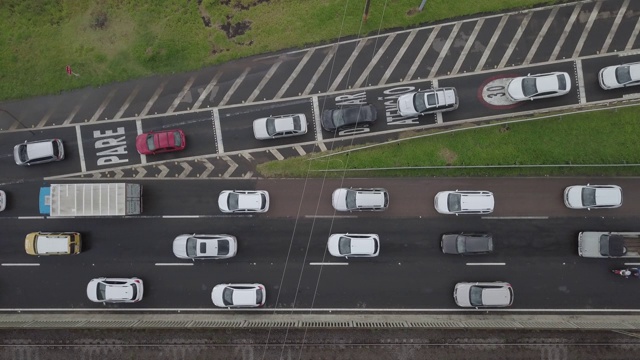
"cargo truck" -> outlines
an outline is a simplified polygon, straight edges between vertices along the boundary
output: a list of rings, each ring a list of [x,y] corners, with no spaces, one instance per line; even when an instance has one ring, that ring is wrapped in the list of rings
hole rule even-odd
[[[89,217],[138,215],[142,213],[142,188],[141,184],[125,183],[88,183],[72,184],[54,184],[40,188],[39,203],[40,214],[52,217]]]
[[[578,239],[578,252],[580,256],[592,258],[640,258],[640,232],[580,232]]]

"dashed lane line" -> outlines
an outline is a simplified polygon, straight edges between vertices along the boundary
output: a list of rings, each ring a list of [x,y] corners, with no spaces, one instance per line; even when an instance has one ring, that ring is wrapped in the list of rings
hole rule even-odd
[[[310,262],[309,265],[314,266],[322,266],[326,265],[331,266],[340,266],[349,265],[349,263],[345,262]]]
[[[0,265],[8,267],[29,266],[40,266],[40,264],[38,263],[3,263]]]
[[[155,263],[155,266],[192,266],[195,264],[191,263]]]
[[[506,263],[466,263],[467,266],[502,266],[506,265]]]

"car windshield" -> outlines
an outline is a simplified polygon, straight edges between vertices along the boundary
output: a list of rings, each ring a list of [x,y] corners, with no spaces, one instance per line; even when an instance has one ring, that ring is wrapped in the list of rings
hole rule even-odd
[[[155,144],[154,141],[154,136],[153,134],[149,134],[148,136],[147,134],[147,140],[146,138],[147,146],[149,151],[153,151],[156,150]]]
[[[223,303],[228,306],[231,305],[233,305],[233,289],[226,287],[223,291],[222,297],[223,299]]]
[[[21,162],[25,162],[28,160],[27,155],[27,146],[25,145],[21,146],[19,148],[18,154],[21,161]]]
[[[460,211],[461,207],[461,194],[451,193],[448,196],[448,209],[451,213],[452,212]]]
[[[522,89],[524,96],[528,97],[534,95],[538,92],[536,84],[536,78],[524,78],[522,82]]]
[[[132,290],[131,299],[136,299],[137,297],[137,286],[134,284],[129,285],[131,286]]]
[[[414,94],[413,99],[414,106],[417,112],[423,112],[427,110],[427,103],[431,103],[431,99],[428,99],[429,95],[425,95],[425,94],[419,92]]]
[[[106,285],[103,283],[98,283],[97,288],[97,299],[101,301],[106,299]]]
[[[297,115],[292,117],[293,121],[294,128],[296,131],[300,131],[301,129],[301,121],[300,116]]]
[[[616,79],[619,84],[624,84],[629,82],[633,79],[631,79],[630,67],[628,66],[620,66],[616,68],[615,73]]]
[[[219,240],[217,243],[218,247],[217,252],[218,255],[228,255],[229,253],[230,246],[229,245],[229,241],[227,240]]]
[[[339,242],[339,250],[340,254],[350,254],[351,252],[351,239],[343,236],[344,237],[340,237]]]
[[[187,240],[186,245],[186,253],[188,257],[195,257],[197,254],[196,249],[197,243],[197,239],[193,237],[189,237]]]
[[[59,157],[60,150],[58,146],[58,142],[57,141],[53,141],[52,144],[54,157]]]
[[[173,134],[174,139],[175,147],[181,147],[182,145],[182,140],[181,135],[179,131],[174,131]]]
[[[273,118],[267,118],[266,121],[266,130],[269,136],[273,136],[276,132],[275,123],[275,119]]]
[[[347,190],[346,193],[346,208],[349,209],[355,209],[356,207],[356,191],[351,190]]]
[[[592,188],[583,188],[582,191],[582,202],[583,206],[595,206],[596,204],[596,190]]]
[[[456,240],[457,242],[457,249],[458,253],[462,254],[466,252],[466,237],[464,236],[458,236]]]
[[[262,293],[261,289],[256,289],[256,304],[258,304],[262,303],[262,299],[263,291]]]
[[[236,210],[238,209],[239,195],[236,193],[229,193],[228,199],[227,202],[229,210]]]
[[[470,290],[469,295],[470,304],[473,306],[481,306],[483,305],[482,300],[483,288],[481,287],[475,286],[471,286]]]

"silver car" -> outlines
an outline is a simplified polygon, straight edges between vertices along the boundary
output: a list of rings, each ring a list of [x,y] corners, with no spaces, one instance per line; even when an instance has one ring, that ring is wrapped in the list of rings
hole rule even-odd
[[[265,118],[256,119],[253,123],[253,130],[255,138],[259,140],[273,139],[287,137],[303,135],[307,133],[307,122],[305,114],[292,114],[290,115],[272,116]]]
[[[459,103],[456,89],[452,87],[432,89],[415,92],[412,92],[401,95],[398,99],[397,107],[400,114],[405,117],[423,115],[438,112],[442,112],[451,111],[457,109]]]
[[[457,305],[461,307],[507,307],[512,305],[514,297],[512,286],[508,283],[504,282],[461,282],[456,284],[453,296]]]
[[[183,234],[176,237],[173,242],[173,251],[175,256],[182,259],[227,259],[235,256],[237,252],[237,240],[234,236],[223,234],[218,235],[196,234]]]
[[[17,165],[25,166],[45,163],[63,160],[65,155],[62,141],[58,139],[50,139],[48,140],[43,140],[31,142],[25,142],[14,147],[14,160]]]

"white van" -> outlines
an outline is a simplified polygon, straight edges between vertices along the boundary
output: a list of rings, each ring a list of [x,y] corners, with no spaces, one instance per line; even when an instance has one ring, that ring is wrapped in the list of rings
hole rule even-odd
[[[79,233],[75,232],[64,232],[60,233],[44,232],[34,232],[27,235],[25,239],[25,249],[28,255],[68,255],[81,253],[81,237]]]

